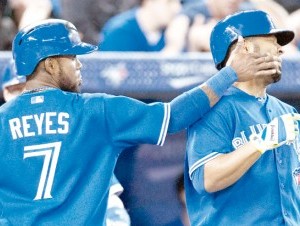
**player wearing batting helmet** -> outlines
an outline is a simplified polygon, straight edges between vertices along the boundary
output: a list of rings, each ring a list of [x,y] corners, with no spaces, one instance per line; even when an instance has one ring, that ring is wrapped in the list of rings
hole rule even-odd
[[[210,112],[205,115],[202,119],[189,128],[187,151],[187,156],[185,164],[185,184],[188,213],[192,225],[224,226],[283,225],[297,226],[300,221],[300,210],[299,155],[299,115],[293,107],[266,93],[266,86],[281,80],[280,63],[278,70],[274,70],[273,76],[257,77],[246,82],[236,82]],[[210,41],[213,58],[216,66],[220,71],[226,65],[234,47],[238,45],[244,46],[244,51],[249,54],[258,53],[265,53],[269,56],[280,56],[283,52],[282,46],[287,44],[294,38],[294,32],[287,30],[277,29],[268,14],[262,11],[246,11],[227,16],[217,24],[212,31]]]
[[[205,83],[181,95],[168,103],[156,103],[148,104],[123,96],[114,96],[102,93],[84,94],[79,93],[82,78],[80,70],[82,65],[76,55],[88,54],[96,50],[95,46],[82,42],[74,25],[65,20],[49,19],[29,26],[19,31],[13,42],[13,53],[17,74],[26,77],[25,91],[19,96],[0,107],[0,135],[1,139],[0,158],[0,216],[13,225],[105,225],[105,217],[110,183],[118,156],[127,147],[142,143],[162,145],[167,132],[176,132],[188,126],[208,111],[233,82],[249,80],[254,76],[271,75],[278,65],[278,58],[269,58],[268,62],[257,65],[257,61],[263,62],[264,55],[247,56],[245,61],[241,60],[243,53],[240,48],[235,49],[231,62],[223,69]],[[249,60],[255,69],[253,74],[249,74],[242,66]]]
[[[124,206],[122,201],[119,196],[123,192],[123,188],[118,180],[114,174],[111,181],[109,193],[107,213],[106,221],[107,225],[122,224],[123,226],[130,225],[130,219],[128,214]],[[18,76],[16,73],[14,61],[12,61],[7,66],[4,71],[2,83],[3,97],[6,102],[11,100],[15,98],[20,95],[23,91],[25,86],[26,78],[25,76]],[[0,220],[0,225],[2,225],[1,222]]]

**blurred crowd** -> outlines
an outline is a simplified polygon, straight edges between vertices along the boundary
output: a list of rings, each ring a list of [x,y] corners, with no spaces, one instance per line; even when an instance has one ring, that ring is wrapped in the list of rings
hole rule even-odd
[[[83,1],[79,0],[1,0],[0,43],[0,50],[10,50],[13,37],[19,29],[35,21],[48,18],[60,18],[68,20],[75,24],[81,34],[84,41],[98,45],[100,51],[160,51],[165,54],[176,54],[184,52],[203,52],[210,51],[209,40],[210,32],[217,21],[232,13],[243,10],[260,9],[269,13],[275,20],[277,27],[287,27],[295,31],[296,35],[294,42],[287,47],[289,54],[299,50],[300,46],[300,0],[196,0],[87,0]]]

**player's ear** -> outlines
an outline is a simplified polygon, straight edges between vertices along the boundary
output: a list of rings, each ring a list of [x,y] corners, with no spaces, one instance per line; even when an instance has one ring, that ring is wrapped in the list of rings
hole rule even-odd
[[[56,58],[52,57],[48,57],[50,58],[46,58],[44,62],[44,64],[46,72],[47,72],[52,75],[56,74],[57,72],[58,70],[59,72],[59,64]]]

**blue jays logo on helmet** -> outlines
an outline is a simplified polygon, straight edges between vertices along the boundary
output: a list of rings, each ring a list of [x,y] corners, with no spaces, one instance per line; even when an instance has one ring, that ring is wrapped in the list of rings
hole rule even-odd
[[[44,59],[51,56],[66,55],[80,55],[92,52],[96,50],[97,46],[82,42],[75,26],[71,23],[65,20],[57,19],[48,19],[28,26],[18,32],[13,41],[12,47],[13,57],[15,61],[17,74],[25,76],[32,74],[39,62]]]
[[[228,16],[222,20],[218,22],[212,31],[210,38],[210,46],[216,68],[220,70],[224,65],[230,46],[238,40],[238,36],[246,37],[259,36],[270,35],[272,34],[276,36],[278,44],[282,46],[287,44],[293,40],[294,36],[294,32],[290,30],[282,29],[277,29],[269,15],[263,11],[259,10],[250,10],[236,13]]]

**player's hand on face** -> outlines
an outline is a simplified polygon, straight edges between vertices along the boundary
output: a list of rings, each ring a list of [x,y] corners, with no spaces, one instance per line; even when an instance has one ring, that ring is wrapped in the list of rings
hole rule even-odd
[[[279,80],[280,80],[281,74],[281,58],[277,56],[263,55],[256,60],[258,68],[259,71],[257,72],[256,76],[260,76],[269,77],[276,82]]]
[[[294,113],[288,113],[275,118],[269,123],[266,126],[259,134],[254,133],[250,136],[250,140],[257,149],[262,153],[269,150],[276,148],[285,144],[290,144],[294,142],[297,138],[299,134],[299,126],[300,114]]]
[[[235,48],[231,53],[226,65],[227,66],[231,66],[235,71],[238,77],[238,81],[241,82],[251,80],[257,77],[262,76],[274,76],[274,74],[281,74],[281,58],[277,56],[273,56],[265,54],[260,54],[255,52],[253,53],[248,52],[243,38],[240,35],[237,44]]]

